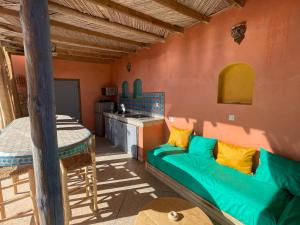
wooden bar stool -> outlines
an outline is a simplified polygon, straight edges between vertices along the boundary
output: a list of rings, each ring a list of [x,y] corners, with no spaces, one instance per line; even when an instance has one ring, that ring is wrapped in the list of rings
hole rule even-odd
[[[97,200],[97,185],[96,168],[95,145],[95,136],[90,138],[88,146],[88,151],[74,156],[62,159],[60,161],[61,179],[63,196],[64,218],[64,224],[68,225],[71,218],[71,210],[72,206],[70,206],[69,198],[69,194],[82,190],[82,187],[77,187],[70,190],[68,188],[68,173],[74,172],[78,175],[82,175],[85,181],[85,185],[86,199],[91,199],[91,207],[93,212],[96,213],[98,209]],[[91,175],[89,172],[91,168]]]
[[[0,222],[3,221],[15,218],[32,210],[35,222],[36,225],[40,224],[39,223],[38,213],[35,196],[36,194],[34,176],[32,166],[17,166],[15,167],[0,167],[0,213],[1,217]],[[18,213],[13,215],[9,217],[6,216],[6,211],[5,209],[6,205],[10,204],[14,202],[29,197],[30,197],[33,205],[32,209],[27,211]],[[13,198],[4,200],[3,195],[3,190],[14,187],[15,196],[17,193],[17,186],[24,183],[29,183],[30,190],[29,193],[26,193],[18,195]],[[1,181],[12,178],[12,185],[2,186]],[[19,180],[18,177],[24,174],[28,174],[28,179],[26,178]]]

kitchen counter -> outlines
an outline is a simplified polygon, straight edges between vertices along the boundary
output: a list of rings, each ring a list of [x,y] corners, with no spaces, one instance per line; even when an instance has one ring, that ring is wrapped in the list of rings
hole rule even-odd
[[[160,124],[164,122],[164,117],[153,117],[137,118],[130,118],[120,115],[114,113],[104,112],[104,116],[119,120],[120,121],[139,127],[144,127],[151,126],[156,124]]]

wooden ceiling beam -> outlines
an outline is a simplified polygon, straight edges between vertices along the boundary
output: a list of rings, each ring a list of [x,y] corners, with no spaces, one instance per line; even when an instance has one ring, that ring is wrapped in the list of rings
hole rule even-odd
[[[226,0],[228,3],[236,6],[241,8],[244,7],[245,3],[245,0]]]
[[[133,45],[140,47],[147,47],[147,44],[144,43],[131,40],[122,38],[120,37],[110,35],[96,31],[92,31],[92,30],[73,25],[54,20],[53,19],[49,21],[53,27],[64,28],[62,29],[70,30],[78,32],[97,37],[104,38],[110,40]],[[11,16],[19,19],[19,15],[18,11],[13,10],[2,7],[0,7],[0,14]]]
[[[152,0],[159,4],[171,9],[179,13],[197,20],[202,22],[204,23],[208,23],[210,19],[210,18],[193,9],[186,6],[174,0]]]
[[[115,30],[116,31],[122,31],[144,37],[152,41],[165,42],[164,38],[158,35],[148,32],[144,31],[128,26],[123,25],[118,23],[112,22],[100,17],[92,16],[74,9],[66,7],[56,3],[50,2],[49,1],[48,6],[50,10],[56,12],[81,20],[98,25],[107,27]]]
[[[7,42],[0,40],[0,44],[2,47],[6,47],[8,49],[18,51],[23,51],[23,47],[17,46]]]
[[[130,17],[133,17],[139,20],[146,22],[164,29],[166,29],[172,32],[178,32],[182,33],[184,32],[184,28],[174,25],[171,24],[155,18],[153,17],[138,11],[134,10],[130,8],[117,3],[110,0],[88,0],[86,1],[102,7],[110,9],[119,13],[121,13]]]
[[[16,30],[12,28],[13,26],[11,25],[0,23],[0,34],[6,37],[11,38],[17,37],[18,38],[23,38],[21,30],[21,28],[16,28],[19,30]],[[3,31],[4,33],[4,34],[2,33]]]
[[[86,43],[88,42],[68,37],[61,37],[57,35],[51,35],[51,40],[53,43],[70,44],[74,46],[82,47],[92,49],[102,50],[114,52],[129,53],[134,52],[134,50],[130,50],[125,48],[117,47],[113,47],[105,46],[98,44]],[[22,38],[22,33],[21,28],[12,25],[0,23],[0,29],[5,30],[3,31],[8,32],[13,36],[17,37]]]
[[[95,63],[108,64],[113,62],[114,59],[101,58],[97,58],[80,56],[71,55],[58,53],[58,54],[53,53],[53,58],[67,60],[77,61]],[[19,55],[24,56],[24,51],[22,50],[18,50],[10,48],[7,48],[7,52],[8,52],[13,55]]]
[[[10,47],[7,47],[6,49],[8,53],[15,55],[20,55],[24,56],[24,51],[19,49],[15,49]]]
[[[19,12],[15,10],[8,9],[3,7],[0,7],[0,14],[6,15],[19,18]]]
[[[51,35],[51,39],[53,43],[64,44],[69,44],[76,47],[82,47],[90,49],[104,50],[107,51],[114,52],[129,53],[134,52],[134,50],[130,50],[123,48],[117,47],[119,48],[112,47],[108,47],[101,45],[88,43],[84,41],[72,38],[60,37]]]
[[[0,35],[0,44],[2,45],[6,44],[11,45],[13,45],[17,47],[21,47],[21,48],[23,47],[23,43],[19,42],[20,41],[15,41],[11,39],[6,39],[8,38],[2,37]]]
[[[98,54],[103,55],[111,56],[120,57],[127,55],[127,53],[118,52],[114,52],[103,50],[91,49],[83,47],[74,46],[70,44],[63,44],[59,43],[61,44],[55,44],[57,50],[58,49],[65,50],[76,51],[89,54],[90,53]]]
[[[57,48],[55,52],[53,52],[54,56],[56,54],[60,54],[74,56],[84,57],[88,58],[103,59],[112,59],[110,60],[117,59],[118,59],[122,56],[110,55],[96,54],[93,52],[84,52],[76,50],[64,49]],[[17,45],[4,41],[3,42],[0,38],[0,45],[7,48],[9,52],[15,52],[24,53],[24,49],[23,46],[19,45]]]
[[[85,57],[103,59],[109,59],[113,60],[114,59],[118,59],[121,57],[110,55],[104,55],[91,53],[78,51],[72,50],[58,49],[57,48],[55,53],[60,54],[74,56]]]
[[[148,45],[147,44],[135,41],[129,40],[130,39],[125,39],[118,37],[94,31],[77,26],[76,26],[69,24],[64,23],[57,21],[51,20],[51,26],[61,28],[68,30],[82,33],[93,36],[103,38],[110,40],[133,45],[140,47],[144,47]]]
[[[75,61],[88,62],[92,63],[109,64],[114,62],[113,60],[109,59],[100,59],[88,57],[75,56],[60,54],[56,54],[58,55],[52,56],[56,59],[70,60]]]

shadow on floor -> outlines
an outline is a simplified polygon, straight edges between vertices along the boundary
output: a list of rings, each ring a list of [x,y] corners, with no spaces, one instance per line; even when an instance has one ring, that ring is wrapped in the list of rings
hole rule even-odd
[[[96,138],[97,164],[97,179],[98,203],[99,211],[95,216],[90,209],[90,200],[84,201],[85,195],[84,191],[70,196],[70,205],[77,204],[72,211],[72,217],[71,224],[81,225],[92,224],[103,224],[116,225],[120,224],[125,225],[130,225],[134,223],[135,218],[139,211],[145,204],[158,197],[163,197],[178,196],[175,192],[145,171],[144,164],[132,158],[107,142],[104,138]],[[76,183],[84,185],[83,181],[78,178],[72,180],[69,182],[71,186]]]

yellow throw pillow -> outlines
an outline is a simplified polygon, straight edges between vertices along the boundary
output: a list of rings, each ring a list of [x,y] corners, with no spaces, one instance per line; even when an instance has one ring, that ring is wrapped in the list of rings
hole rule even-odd
[[[220,164],[233,168],[247,174],[251,174],[252,170],[253,158],[256,152],[256,149],[254,148],[237,146],[232,144],[228,144],[220,141],[218,141],[218,152],[216,161]]]
[[[179,128],[172,127],[170,135],[168,142],[168,144],[174,145],[178,147],[187,148],[189,141],[190,136],[192,132],[192,130],[179,129]]]

